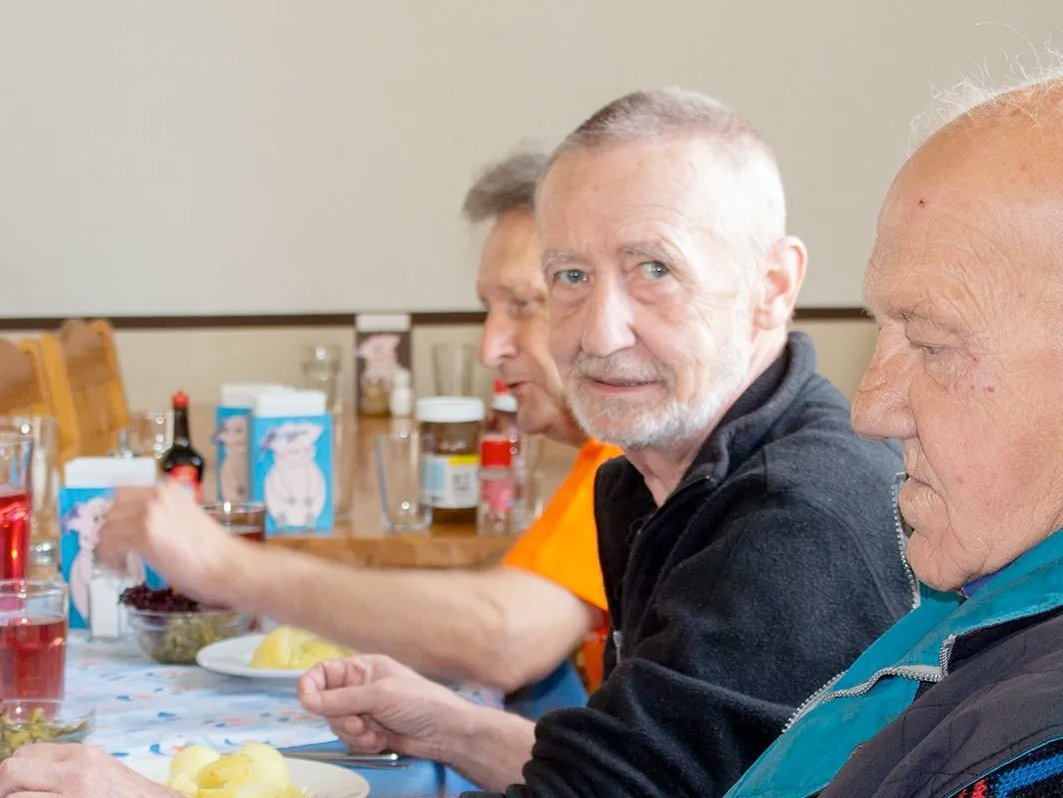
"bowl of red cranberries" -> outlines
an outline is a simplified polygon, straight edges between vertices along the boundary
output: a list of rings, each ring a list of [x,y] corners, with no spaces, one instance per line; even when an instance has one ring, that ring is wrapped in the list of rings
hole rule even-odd
[[[194,664],[198,650],[214,642],[245,634],[250,630],[253,618],[247,614],[228,609],[203,606],[198,602],[169,588],[155,589],[142,584],[124,590],[119,601],[127,608],[129,620],[142,650],[155,661],[167,664]]]

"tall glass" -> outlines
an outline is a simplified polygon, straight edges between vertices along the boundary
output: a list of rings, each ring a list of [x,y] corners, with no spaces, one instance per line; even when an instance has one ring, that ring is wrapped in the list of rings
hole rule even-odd
[[[130,413],[129,446],[135,455],[150,456],[160,461],[168,449],[173,445],[173,413],[169,410],[149,410]]]
[[[58,451],[57,418],[47,415],[19,415],[15,416],[0,416],[0,433],[30,436],[33,443],[31,474],[32,487],[31,506],[31,516],[30,565],[55,566],[59,531],[57,505],[59,479],[58,474]]]
[[[432,346],[434,387],[436,396],[472,396],[473,363],[475,351],[473,345],[465,344],[438,343]]]
[[[418,432],[404,429],[377,435],[374,442],[381,502],[382,520],[386,529],[394,531],[413,531],[425,529],[431,521],[432,507],[423,500],[421,484],[420,437]]]
[[[31,436],[8,432],[0,432],[0,579],[21,579],[25,577],[30,554],[32,476],[32,459],[33,445]]]
[[[67,627],[68,587],[64,582],[20,580],[0,580],[0,700],[28,698],[63,699]]]
[[[305,355],[302,365],[304,387],[322,391],[326,396],[326,407],[331,411],[336,405],[338,394],[338,376],[341,360],[341,352],[340,347],[327,345],[313,345],[305,348]]]

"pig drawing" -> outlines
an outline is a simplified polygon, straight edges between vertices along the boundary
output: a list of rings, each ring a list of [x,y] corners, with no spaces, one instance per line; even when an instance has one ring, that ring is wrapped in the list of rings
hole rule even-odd
[[[359,344],[356,355],[365,361],[365,367],[362,373],[360,389],[364,391],[369,383],[374,381],[382,383],[386,389],[390,389],[394,375],[399,370],[403,368],[398,361],[397,348],[401,339],[399,335],[391,333],[379,333],[368,336]]]
[[[219,469],[219,483],[220,497],[221,501],[242,502],[248,500],[248,466],[247,455],[248,417],[242,416],[230,416],[224,420],[214,435],[214,442],[224,444],[225,448],[225,458]]]
[[[316,443],[324,429],[322,425],[309,422],[287,422],[267,432],[262,441],[262,447],[273,451],[274,461],[265,478],[264,491],[266,509],[279,528],[307,529],[314,526],[325,505],[326,497],[326,484],[323,470],[315,463]]]
[[[84,620],[89,618],[89,595],[93,564],[93,551],[99,540],[99,533],[112,502],[109,498],[97,497],[74,505],[63,518],[62,526],[64,532],[75,532],[78,536],[79,550],[71,565],[69,576],[70,593],[73,605]]]

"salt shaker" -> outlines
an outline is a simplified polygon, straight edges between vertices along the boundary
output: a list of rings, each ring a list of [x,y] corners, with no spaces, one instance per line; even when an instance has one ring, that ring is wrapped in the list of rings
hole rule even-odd
[[[122,591],[133,584],[132,580],[109,569],[94,559],[89,588],[89,621],[91,638],[95,640],[116,640],[124,636],[126,629],[126,609],[118,603]]]

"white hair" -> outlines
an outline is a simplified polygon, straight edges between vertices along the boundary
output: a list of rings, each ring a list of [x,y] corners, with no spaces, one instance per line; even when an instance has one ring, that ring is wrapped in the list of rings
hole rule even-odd
[[[995,70],[987,60],[978,65],[970,73],[963,74],[956,84],[944,89],[934,89],[931,107],[914,119],[910,127],[909,152],[913,152],[936,133],[962,117],[973,118],[990,109],[999,110],[998,103],[1008,104],[1036,122],[1041,102],[1048,99],[1049,91],[1063,80],[1063,52],[1047,42],[1039,48],[1031,44],[1026,51],[1014,56],[1003,54],[1003,69]],[[1006,96],[1016,92],[1017,102],[1011,103]]]

